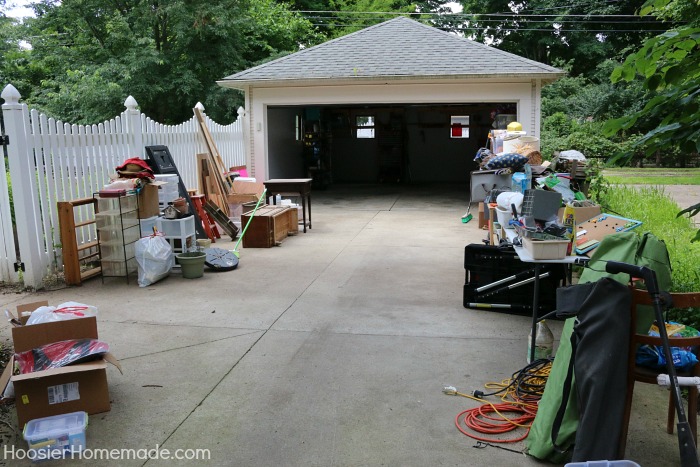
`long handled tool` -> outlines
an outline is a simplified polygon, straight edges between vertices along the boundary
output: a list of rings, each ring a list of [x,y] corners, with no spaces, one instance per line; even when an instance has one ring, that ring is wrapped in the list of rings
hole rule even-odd
[[[234,247],[233,252],[236,256],[236,257],[240,257],[240,254],[238,250],[240,244],[255,214],[259,207],[261,202],[265,199],[266,191],[267,193],[267,188],[265,188],[262,193],[255,206],[241,234],[239,238]]]
[[[641,267],[620,262],[608,261],[606,265],[606,272],[611,274],[624,273],[628,274],[632,277],[638,277],[643,278],[652,301],[667,364],[668,375],[678,420],[677,426],[681,465],[683,467],[696,467],[700,465],[693,435],[684,410],[677,376],[673,362],[669,340],[664,321],[662,309],[662,302],[655,272],[647,267]]]

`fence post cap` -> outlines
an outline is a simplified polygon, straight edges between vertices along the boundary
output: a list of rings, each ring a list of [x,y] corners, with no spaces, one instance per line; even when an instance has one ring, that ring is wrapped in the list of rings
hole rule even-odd
[[[195,108],[201,110],[199,111],[203,111],[205,109],[202,103],[201,102],[197,102],[197,105],[196,103]]]
[[[241,117],[243,117],[245,114],[245,109],[243,107],[239,107],[237,110],[237,114]]]
[[[12,84],[8,84],[3,90],[0,96],[4,99],[6,104],[15,104],[19,103],[21,96],[19,92]]]
[[[124,106],[129,110],[136,110],[138,106],[137,102],[133,96],[129,95],[131,96],[128,96],[124,103]]]

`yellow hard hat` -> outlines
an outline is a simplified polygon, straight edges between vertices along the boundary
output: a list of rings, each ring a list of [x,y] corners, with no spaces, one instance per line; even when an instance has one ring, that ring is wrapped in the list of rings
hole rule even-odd
[[[522,124],[521,124],[518,122],[512,122],[507,125],[507,131],[522,131]]]

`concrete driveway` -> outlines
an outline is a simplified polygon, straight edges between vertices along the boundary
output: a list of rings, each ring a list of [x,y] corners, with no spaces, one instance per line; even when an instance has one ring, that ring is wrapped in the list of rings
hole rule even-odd
[[[94,279],[78,287],[26,295],[2,295],[3,308],[13,308],[18,303],[46,298],[52,305],[71,300],[98,306],[100,336],[120,359],[125,373],[108,369],[112,411],[90,417],[86,440],[89,448],[151,450],[208,449],[209,460],[81,460],[51,463],[69,465],[372,466],[415,466],[438,465],[498,466],[541,465],[538,461],[501,448],[473,448],[475,442],[457,431],[453,418],[462,410],[479,405],[471,400],[442,394],[443,386],[452,385],[464,393],[481,388],[489,381],[501,381],[525,365],[530,317],[462,308],[464,245],[481,242],[486,233],[478,229],[476,218],[465,225],[460,221],[468,199],[466,187],[336,186],[313,194],[313,228],[271,249],[241,249],[239,269],[229,272],[207,272],[203,278],[188,281],[175,271],[165,280],[144,289],[118,278]],[[679,465],[676,436],[664,433],[667,391],[639,384],[626,456],[644,465]],[[560,335],[561,322],[552,322],[555,339]],[[1,336],[7,340],[10,328],[3,322]],[[523,442],[503,446],[519,452]],[[6,460],[7,465],[26,465],[30,462]],[[217,242],[215,246],[232,248],[232,242]]]

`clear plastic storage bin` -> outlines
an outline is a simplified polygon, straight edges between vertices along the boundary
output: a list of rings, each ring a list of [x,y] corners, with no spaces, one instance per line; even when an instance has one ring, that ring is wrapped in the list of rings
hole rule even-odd
[[[121,261],[123,262],[127,259],[135,257],[135,242],[125,244],[120,241],[109,241],[107,242],[101,242],[100,245],[101,258],[105,261]],[[129,229],[132,230],[138,233],[138,229]]]
[[[602,460],[598,461],[578,462],[564,464],[566,467],[640,467],[640,465],[635,462],[628,460],[617,460],[613,461]]]
[[[88,416],[86,412],[75,412],[32,420],[25,425],[23,435],[29,446],[29,457],[35,461],[56,459],[77,454],[86,448],[86,430],[88,422]]]
[[[109,198],[111,197],[98,197],[98,211],[102,212],[105,211],[119,211],[121,201],[121,209],[125,214],[126,212],[136,210],[138,206],[136,195],[128,195],[128,196]]]
[[[138,240],[141,236],[140,229],[135,226],[124,230],[117,228],[101,228],[99,231],[99,235],[101,243],[117,242],[132,243]]]
[[[134,272],[137,270],[137,264],[135,256],[124,263],[124,260],[118,261],[101,260],[102,274],[109,277],[114,276],[125,276]]]
[[[134,216],[128,215],[122,216],[118,210],[111,210],[107,211],[102,211],[95,214],[96,225],[98,230],[109,229],[126,229],[138,225],[138,219],[134,211]]]

